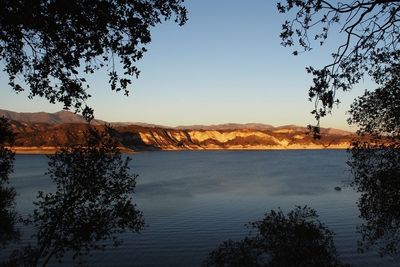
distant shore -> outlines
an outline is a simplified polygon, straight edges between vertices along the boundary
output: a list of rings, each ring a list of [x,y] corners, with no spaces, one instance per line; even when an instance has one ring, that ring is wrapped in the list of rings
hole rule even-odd
[[[61,148],[59,147],[38,147],[34,146],[36,147],[11,147],[10,149],[17,154],[36,154],[41,155],[54,154]],[[120,147],[122,153],[132,154],[137,152],[132,150],[124,147]]]
[[[202,151],[227,150],[231,151],[254,150],[310,150],[333,149],[348,149],[353,141],[358,138],[354,133],[332,128],[321,128],[322,139],[316,139],[308,133],[308,129],[302,126],[290,125],[275,127],[270,125],[257,123],[243,124],[228,123],[224,124],[207,126],[197,125],[175,128],[152,125],[118,124],[113,125],[113,134],[123,153],[135,153],[147,151]],[[60,147],[75,144],[86,144],[85,135],[89,127],[87,123],[79,123],[83,118],[69,112],[64,112],[53,114],[23,114],[3,111],[11,119],[10,124],[15,134],[14,151],[19,154],[54,154]],[[95,126],[99,131],[104,130],[104,125],[99,124]],[[38,122],[44,116],[47,120]]]
[[[122,153],[131,154],[140,152],[151,151],[257,151],[280,150],[344,150],[350,147],[347,145],[339,145],[326,147],[324,146],[308,146],[294,145],[296,146],[280,147],[281,146],[260,147],[256,146],[252,147],[241,147],[217,148],[209,148],[195,149],[191,148],[171,149],[147,150],[134,150],[123,147],[120,148]],[[17,154],[37,154],[39,155],[52,154],[56,153],[59,148],[57,147],[36,147],[12,147],[11,150]]]

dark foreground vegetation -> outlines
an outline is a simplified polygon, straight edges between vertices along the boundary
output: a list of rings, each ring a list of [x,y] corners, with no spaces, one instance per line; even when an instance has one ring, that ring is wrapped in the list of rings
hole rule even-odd
[[[320,119],[330,113],[334,105],[339,103],[336,92],[349,90],[365,77],[371,77],[378,87],[355,100],[351,108],[349,122],[360,127],[359,135],[368,139],[354,142],[350,152],[349,162],[354,174],[353,187],[361,194],[358,204],[363,221],[359,228],[361,234],[360,252],[377,247],[382,255],[399,256],[400,234],[400,163],[400,78],[399,23],[400,2],[396,0],[370,0],[344,1],[314,0],[287,0],[278,4],[278,12],[294,15],[283,24],[281,38],[284,46],[299,46],[293,53],[311,50],[313,42],[323,45],[334,27],[345,36],[344,41],[332,54],[332,61],[322,67],[311,66],[306,69],[314,78],[308,94],[315,105],[313,112],[317,120],[317,126],[309,126],[317,138],[321,138],[319,125]],[[48,99],[50,103],[61,102],[65,108],[81,112],[89,122],[93,117],[93,111],[85,102],[89,97],[85,76],[104,68],[108,69],[110,89],[128,94],[128,87],[139,73],[136,63],[146,51],[145,45],[151,41],[150,28],[173,17],[180,26],[186,22],[187,12],[180,0],[156,1],[113,1],[7,1],[2,1],[0,9],[0,58],[8,75],[10,87],[16,92],[27,90],[31,97],[38,96]],[[137,210],[131,195],[135,186],[135,175],[131,174],[109,130],[99,132],[88,126],[83,144],[66,147],[50,157],[48,174],[56,185],[56,191],[48,194],[39,192],[35,211],[28,218],[21,218],[15,211],[15,189],[8,184],[13,169],[14,153],[8,148],[14,144],[14,137],[7,120],[0,119],[0,246],[4,247],[12,242],[18,243],[17,223],[29,224],[35,228],[36,243],[21,247],[13,252],[4,264],[8,266],[13,265],[44,266],[53,259],[62,260],[68,250],[76,263],[80,263],[90,251],[104,248],[99,241],[113,239],[115,245],[119,244],[116,234],[126,230],[137,232],[144,226],[141,212]],[[342,266],[336,256],[331,232],[317,220],[315,210],[298,208],[285,215],[280,210],[268,212],[263,220],[252,224],[255,233],[240,241],[228,241],[212,252],[205,264],[220,266],[303,266]],[[118,73],[115,60],[123,71]],[[389,138],[391,143],[381,142]]]

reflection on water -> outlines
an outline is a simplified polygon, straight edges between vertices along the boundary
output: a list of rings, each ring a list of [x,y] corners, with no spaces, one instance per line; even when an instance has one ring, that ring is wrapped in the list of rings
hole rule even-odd
[[[90,266],[130,265],[147,266],[200,266],[209,253],[223,241],[230,239],[234,242],[246,238],[246,232],[242,227],[249,221],[254,221],[268,209],[281,208],[284,214],[289,212],[295,206],[311,206],[318,212],[320,221],[331,231],[337,233],[333,237],[340,261],[357,266],[397,266],[397,262],[388,257],[381,259],[374,250],[361,254],[357,254],[357,241],[360,237],[355,232],[356,226],[361,224],[356,203],[360,195],[344,185],[342,181],[351,179],[351,174],[346,164],[347,156],[345,151],[222,151],[218,152],[158,152],[135,154],[134,160],[130,165],[140,176],[137,180],[135,202],[144,213],[147,227],[142,230],[140,235],[127,232],[116,235],[125,242],[116,249],[111,248],[103,252],[91,250],[92,257],[83,257]],[[64,196],[62,190],[46,176],[41,175],[46,171],[47,159],[42,156],[19,155],[16,161],[16,171],[12,178],[13,184],[19,194],[17,198],[17,209],[23,215],[30,213],[35,209],[41,214],[46,214],[46,197],[59,192],[60,196]],[[31,228],[22,227],[22,243],[37,244],[30,237],[34,232]],[[44,191],[41,200],[45,205],[32,206],[32,202],[38,190]],[[62,261],[68,266],[72,264],[72,253],[68,251]],[[76,210],[65,216],[72,221],[72,214],[81,214]],[[77,224],[72,224],[75,230],[81,222],[77,215]],[[342,191],[335,191],[336,186],[342,187]],[[63,231],[60,237],[69,237]],[[90,216],[84,216],[85,220],[90,220]],[[110,240],[100,243],[111,244]],[[85,211],[85,204],[79,209]]]
[[[164,195],[170,195],[190,198],[202,193],[233,193],[247,195],[262,195],[266,194],[279,196],[286,195],[320,195],[331,191],[330,185],[335,185],[346,177],[344,157],[343,153],[328,153],[330,158],[319,158],[320,153],[297,153],[293,151],[286,153],[282,151],[250,152],[246,151],[234,152],[224,152],[171,152],[147,153],[139,156],[148,158],[143,167],[147,168],[151,167],[153,157],[157,165],[153,166],[154,170],[146,175],[151,175],[143,178],[139,193],[147,197]],[[320,173],[321,166],[326,169],[327,173]],[[140,169],[142,166],[136,164],[141,175]]]
[[[353,169],[354,175],[354,180],[353,185],[361,195],[358,204],[360,211],[360,217],[364,220],[358,229],[362,236],[360,242],[360,251],[364,251],[373,248],[378,248],[381,255],[400,256],[400,148],[398,143],[387,146],[376,145],[372,143],[358,143],[352,150],[352,159],[350,163]]]
[[[242,240],[238,241],[229,240],[220,245],[219,248],[211,252],[203,265],[220,267],[229,266],[252,266],[277,267],[281,266],[312,267],[333,267],[348,266],[341,263],[338,257],[333,240],[333,233],[322,223],[318,220],[318,216],[315,210],[306,206],[304,207],[297,207],[285,215],[280,209],[267,212],[262,220],[253,222],[249,225],[254,232],[252,232]]]

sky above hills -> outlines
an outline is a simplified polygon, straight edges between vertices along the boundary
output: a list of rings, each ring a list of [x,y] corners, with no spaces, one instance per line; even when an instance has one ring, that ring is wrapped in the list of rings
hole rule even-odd
[[[129,97],[110,91],[106,72],[100,72],[88,77],[91,87],[90,92],[93,96],[87,103],[94,108],[97,117],[107,121],[138,121],[171,126],[201,124],[215,124],[231,122],[240,123],[256,122],[277,125],[291,124],[304,125],[315,122],[311,114],[313,103],[308,101],[308,91],[312,77],[306,73],[305,66],[322,66],[330,61],[330,54],[340,38],[336,33],[331,35],[326,46],[321,48],[316,46],[314,50],[296,57],[291,54],[292,50],[281,46],[279,36],[282,22],[288,17],[277,12],[276,1],[255,0],[249,1],[215,0],[193,0],[186,3],[189,13],[189,21],[182,28],[171,22],[158,25],[152,32],[152,42],[148,47],[148,51],[138,65],[141,71],[141,75],[134,85]],[[21,112],[35,112],[39,111],[54,112],[61,109],[63,105],[54,105],[41,98],[27,99],[27,93],[15,94],[7,84],[7,75],[0,71],[0,108]],[[338,108],[334,108],[334,114],[322,120],[322,126],[349,129],[346,122],[346,113],[353,99],[371,85],[367,80],[351,92],[341,93],[339,97],[342,103]]]

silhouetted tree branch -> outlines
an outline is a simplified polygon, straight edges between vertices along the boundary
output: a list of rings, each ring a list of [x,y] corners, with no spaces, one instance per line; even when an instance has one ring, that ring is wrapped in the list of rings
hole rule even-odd
[[[375,80],[381,80],[382,85],[374,91],[366,91],[363,96],[356,99],[352,105],[349,113],[350,113],[349,123],[359,126],[359,131],[357,132],[361,135],[371,135],[376,138],[382,137],[390,140],[391,143],[396,142],[400,142],[400,50],[392,53],[384,53],[379,60],[382,64],[375,66],[376,70]]]
[[[4,63],[6,71],[9,77],[9,85],[17,92],[29,89],[31,97],[37,96],[44,97],[52,103],[59,102],[63,103],[66,109],[73,107],[76,111],[81,110],[87,119],[91,119],[93,115],[93,110],[83,105],[90,96],[86,90],[89,86],[84,76],[92,73],[103,68],[108,72],[111,89],[117,91],[123,91],[127,96],[132,77],[136,77],[140,74],[135,62],[141,59],[146,50],[145,45],[151,41],[150,29],[164,20],[174,18],[179,25],[183,25],[187,19],[187,12],[183,4],[183,0],[109,0],[103,1],[81,0],[24,0],[20,1],[10,0],[2,0],[0,7],[0,60]],[[123,67],[121,73],[116,65]]]
[[[313,75],[313,84],[310,88],[309,93],[310,100],[314,100],[315,107],[312,112],[317,120],[319,127],[319,120],[331,111],[334,104],[339,102],[336,96],[337,90],[348,91],[367,74],[373,77],[376,83],[382,84],[385,73],[379,73],[380,65],[387,62],[381,62],[382,58],[389,55],[393,56],[397,53],[400,37],[400,0],[355,0],[351,1],[305,0],[287,0],[277,5],[279,12],[284,13],[294,12],[293,18],[286,21],[282,26],[281,38],[283,46],[300,46],[301,52],[311,50],[314,42],[323,45],[332,31],[338,31],[344,40],[332,54],[332,61],[321,68],[307,67],[307,72]],[[292,53],[296,55],[300,52],[296,50]]]

